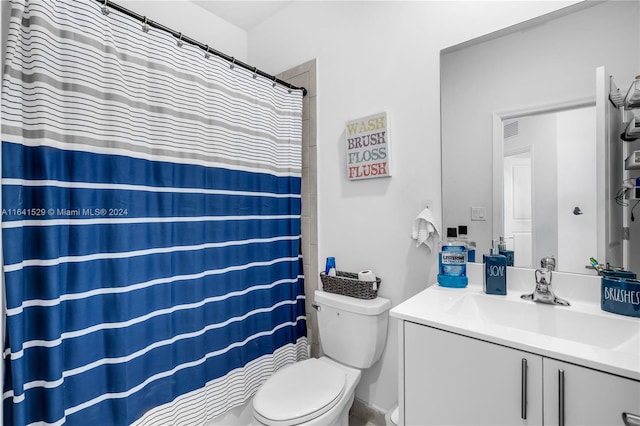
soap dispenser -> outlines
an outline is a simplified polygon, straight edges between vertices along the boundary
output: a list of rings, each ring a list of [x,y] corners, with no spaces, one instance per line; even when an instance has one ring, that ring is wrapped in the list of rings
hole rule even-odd
[[[503,295],[507,294],[506,282],[507,266],[507,258],[498,252],[498,249],[492,240],[491,254],[487,255],[483,255],[484,270],[483,281],[483,289],[486,294]]]
[[[512,250],[508,250],[506,246],[506,242],[503,236],[502,238],[502,235],[499,239],[498,246],[498,253],[505,256],[507,261],[507,266],[514,266],[514,251]]]

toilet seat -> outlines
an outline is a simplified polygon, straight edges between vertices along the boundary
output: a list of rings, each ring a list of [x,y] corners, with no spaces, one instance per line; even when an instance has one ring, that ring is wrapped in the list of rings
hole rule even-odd
[[[269,425],[288,426],[295,425],[309,421],[325,413],[335,406],[345,393],[346,373],[338,368],[315,358],[311,358],[288,366],[280,370],[265,382],[253,398],[253,406],[254,416],[261,422]]]

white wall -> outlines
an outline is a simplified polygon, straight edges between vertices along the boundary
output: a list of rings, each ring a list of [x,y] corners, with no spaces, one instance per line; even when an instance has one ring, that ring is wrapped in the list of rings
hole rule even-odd
[[[547,12],[572,2],[384,2],[311,2],[294,2],[249,32],[249,63],[275,74],[316,57],[318,62],[318,154],[319,264],[323,265],[325,256],[335,256],[340,270],[356,271],[370,267],[383,279],[379,295],[390,299],[395,305],[436,281],[437,256],[426,252],[424,247],[417,249],[410,237],[412,221],[428,199],[437,218],[441,221],[439,57],[441,49]],[[344,125],[346,121],[382,111],[388,111],[393,159],[393,177],[361,181],[347,181],[345,169]],[[381,361],[364,374],[356,392],[358,398],[380,409],[389,409],[397,401],[398,371],[396,326],[391,322],[387,345]]]

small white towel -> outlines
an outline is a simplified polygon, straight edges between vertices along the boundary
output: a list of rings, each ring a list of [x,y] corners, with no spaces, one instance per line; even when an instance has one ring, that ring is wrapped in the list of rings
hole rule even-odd
[[[429,207],[422,210],[415,219],[413,225],[412,234],[412,238],[416,240],[416,247],[418,247],[424,243],[431,252],[434,246],[440,239],[441,232]]]

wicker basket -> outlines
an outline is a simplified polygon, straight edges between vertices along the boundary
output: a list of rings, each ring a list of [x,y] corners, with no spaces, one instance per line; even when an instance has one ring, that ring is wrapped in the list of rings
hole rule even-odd
[[[323,290],[329,292],[348,296],[361,299],[373,299],[377,297],[377,292],[381,284],[381,280],[378,276],[375,282],[358,281],[358,275],[359,274],[341,271],[336,271],[337,276],[331,276],[327,275],[323,272],[320,273],[320,277],[323,285]]]

